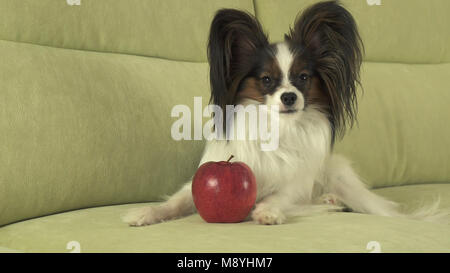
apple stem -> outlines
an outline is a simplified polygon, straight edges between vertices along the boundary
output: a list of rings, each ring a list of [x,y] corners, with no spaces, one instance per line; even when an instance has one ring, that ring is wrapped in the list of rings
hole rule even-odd
[[[228,158],[227,162],[231,162],[230,161],[233,157],[234,159],[234,155],[231,155],[229,159]]]

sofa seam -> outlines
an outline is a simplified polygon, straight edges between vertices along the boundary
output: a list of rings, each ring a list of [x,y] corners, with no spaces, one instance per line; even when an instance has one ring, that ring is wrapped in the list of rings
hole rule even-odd
[[[29,45],[45,47],[50,48],[66,50],[81,51],[97,53],[102,54],[112,54],[123,55],[132,56],[143,57],[159,59],[169,61],[179,62],[190,63],[205,63],[208,61],[200,61],[188,60],[176,59],[158,56],[152,55],[135,54],[129,53],[120,52],[108,51],[103,51],[88,49],[84,49],[70,48],[47,45],[30,42],[22,41],[9,40],[5,39],[0,39],[0,41],[15,43],[25,44]]]
[[[54,46],[35,43],[30,42],[10,40],[4,39],[0,39],[0,41],[23,44],[31,45],[64,50],[68,50],[90,52],[102,54],[113,54],[129,56],[134,56],[146,58],[151,58],[168,61],[188,63],[203,64],[208,63],[208,60],[200,61],[188,60],[176,59],[158,56],[152,55],[146,55],[126,53],[121,52],[107,51],[103,51],[87,49],[83,49],[60,47]],[[443,65],[450,64],[450,61],[440,62],[431,62],[427,63],[423,62],[412,63],[391,61],[381,61],[367,60],[363,60],[363,63],[389,64],[393,64],[416,65]],[[256,15],[256,8],[254,8],[255,13]]]
[[[253,10],[255,18],[258,18],[257,10],[256,5],[256,0],[252,0]]]

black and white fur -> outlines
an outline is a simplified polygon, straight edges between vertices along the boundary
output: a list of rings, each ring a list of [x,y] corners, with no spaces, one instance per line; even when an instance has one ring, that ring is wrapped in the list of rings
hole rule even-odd
[[[324,210],[339,210],[344,206],[356,212],[395,217],[406,216],[399,212],[397,204],[372,193],[361,180],[344,157],[333,153],[334,140],[342,135],[347,125],[352,125],[356,115],[356,90],[359,83],[359,70],[362,59],[362,44],[354,19],[348,11],[335,1],[317,3],[304,11],[281,43],[270,44],[259,23],[253,16],[238,10],[226,9],[219,11],[212,22],[208,50],[212,93],[211,102],[225,109],[225,105],[279,105],[279,147],[274,151],[262,151],[258,141],[238,141],[212,140],[207,143],[200,165],[209,161],[222,161],[234,154],[235,160],[245,162],[254,172],[257,183],[257,201],[250,217],[259,224],[283,224],[289,216],[305,215]],[[190,181],[164,203],[132,210],[123,220],[133,226],[148,225],[193,214],[196,210],[192,198]],[[432,218],[437,204],[408,216],[420,218]]]

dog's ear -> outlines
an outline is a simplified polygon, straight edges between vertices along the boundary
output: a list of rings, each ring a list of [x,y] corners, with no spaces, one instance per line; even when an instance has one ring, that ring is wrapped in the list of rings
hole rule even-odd
[[[321,85],[329,99],[330,103],[330,120],[334,130],[332,130],[342,136],[348,124],[351,127],[356,119],[357,103],[356,89],[360,82],[359,73],[363,55],[363,45],[354,19],[350,13],[336,1],[327,1],[318,3],[306,9],[296,21],[294,27],[286,37],[286,40],[296,47],[310,55],[314,63],[315,70],[321,80]]]
[[[222,9],[217,12],[212,22],[210,32],[208,48],[208,58],[210,66],[211,102],[220,106],[225,112],[225,105],[234,104],[237,90],[241,81],[248,73],[254,59],[254,55],[258,49],[268,45],[268,40],[259,23],[253,16],[245,12],[233,9]]]

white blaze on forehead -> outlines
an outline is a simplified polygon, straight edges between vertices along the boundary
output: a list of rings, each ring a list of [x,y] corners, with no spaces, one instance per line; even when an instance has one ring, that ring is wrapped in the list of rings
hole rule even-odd
[[[285,43],[280,43],[278,44],[277,45],[277,49],[276,58],[279,65],[280,69],[281,70],[283,79],[282,80],[282,86],[286,86],[290,85],[289,78],[289,71],[293,61],[293,55],[290,50],[287,44]]]

